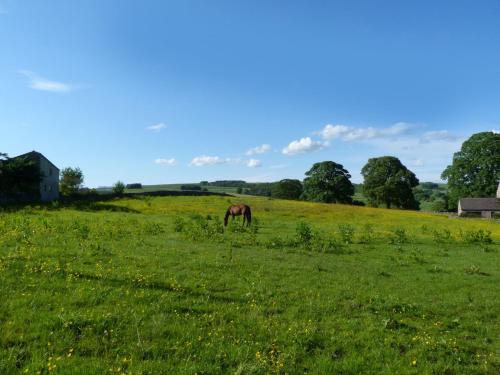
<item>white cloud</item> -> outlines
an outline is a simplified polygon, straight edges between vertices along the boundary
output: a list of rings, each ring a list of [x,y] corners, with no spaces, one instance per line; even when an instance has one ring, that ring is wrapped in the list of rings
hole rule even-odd
[[[152,125],[147,127],[148,130],[154,131],[158,132],[167,127],[167,125],[163,123],[157,123],[159,124]]]
[[[275,165],[269,166],[269,169],[281,169],[289,167],[289,165],[287,164],[279,164]]]
[[[327,124],[321,131],[317,132],[325,141],[330,141],[334,139],[340,139],[344,141],[353,141],[366,140],[376,138],[389,138],[404,134],[414,127],[413,125],[403,122],[399,122],[387,128],[377,129],[372,127],[360,128],[343,125],[337,125]]]
[[[424,166],[424,163],[422,159],[415,159],[413,163],[413,166],[418,167]]]
[[[261,154],[271,151],[271,146],[268,144],[262,144],[262,145],[249,149],[246,153],[247,156],[251,156]]]
[[[459,137],[452,134],[448,131],[446,130],[442,130],[440,131],[433,131],[427,132],[420,138],[420,142],[422,143],[426,143],[436,141],[444,141],[453,142],[460,138]]]
[[[154,160],[154,163],[159,165],[170,166],[174,166],[178,164],[178,162],[176,159],[172,158],[168,159],[163,158],[159,158]]]
[[[318,141],[314,141],[309,137],[305,137],[298,140],[292,141],[289,145],[282,150],[282,153],[289,156],[304,153],[308,153],[313,151],[318,150],[324,147],[324,144]]]
[[[496,134],[500,134],[500,131],[498,130],[493,129],[492,131],[491,129],[492,132]]]
[[[261,161],[256,159],[251,159],[247,161],[246,165],[251,168],[261,167],[262,165]]]
[[[227,159],[223,159],[217,156],[208,156],[202,155],[204,156],[199,156],[192,159],[190,165],[198,167],[211,165],[222,164],[229,162],[229,160]]]
[[[54,92],[63,93],[72,91],[76,88],[71,85],[65,83],[49,80],[45,78],[41,77],[30,71],[20,70],[19,73],[25,76],[29,79],[29,87],[36,90]]]

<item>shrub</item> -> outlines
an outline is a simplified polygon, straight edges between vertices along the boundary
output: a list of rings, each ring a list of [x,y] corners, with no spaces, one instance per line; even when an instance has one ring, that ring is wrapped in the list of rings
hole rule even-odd
[[[373,242],[375,237],[374,232],[373,225],[371,224],[366,224],[363,226],[363,230],[360,236],[359,241],[360,243],[365,244],[369,244]]]
[[[451,241],[452,240],[452,236],[450,231],[447,229],[443,229],[442,231],[436,230],[432,231],[432,235],[435,242],[438,243],[447,243]]]
[[[313,234],[311,245],[311,249],[318,252],[327,253],[339,253],[343,252],[345,242],[343,242],[335,237],[327,237],[322,235],[322,234],[318,232]]]
[[[296,227],[296,231],[295,235],[297,244],[302,246],[309,247],[310,244],[313,237],[312,229],[308,223],[302,221],[298,223]]]
[[[391,232],[390,243],[393,244],[402,244],[407,243],[409,242],[409,238],[405,229],[403,228],[394,228]]]
[[[124,193],[125,188],[125,184],[121,181],[117,181],[114,185],[112,189],[113,194],[114,194],[118,196],[122,196]]]
[[[352,244],[353,242],[355,230],[353,226],[349,224],[339,224],[338,226],[339,232],[341,239],[344,244]]]
[[[196,185],[193,184],[189,185],[183,185],[179,188],[184,191],[186,190],[191,191],[201,191],[202,189],[203,188],[199,185]]]
[[[174,231],[177,232],[183,232],[185,229],[187,224],[185,220],[184,219],[180,217],[176,217],[174,220]]]
[[[480,229],[475,231],[474,230],[466,231],[464,232],[460,231],[460,235],[465,243],[471,244],[473,243],[488,244],[492,243],[491,232],[487,230]]]

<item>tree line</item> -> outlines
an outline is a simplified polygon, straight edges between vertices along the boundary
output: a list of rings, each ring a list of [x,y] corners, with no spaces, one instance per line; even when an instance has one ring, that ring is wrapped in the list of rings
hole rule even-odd
[[[493,132],[482,132],[473,135],[463,143],[461,149],[453,155],[452,163],[443,171],[441,178],[447,181],[446,188],[435,183],[427,182],[420,184],[415,174],[393,156],[385,156],[369,159],[361,171],[364,181],[360,187],[350,182],[351,175],[342,165],[332,161],[326,161],[314,164],[310,170],[305,173],[306,177],[303,181],[295,179],[286,179],[273,183],[243,185],[244,181],[235,181],[238,191],[246,194],[263,195],[284,199],[291,199],[330,203],[363,204],[353,199],[356,188],[361,187],[360,191],[371,206],[395,207],[405,209],[419,209],[420,202],[432,202],[431,208],[436,211],[456,210],[459,199],[465,197],[494,197],[500,178],[500,134]]]
[[[435,210],[443,210],[456,209],[459,198],[466,197],[494,197],[500,178],[500,134],[493,132],[482,132],[473,135],[462,144],[461,150],[455,153],[451,164],[443,171],[441,178],[447,181],[447,189],[442,189],[439,185],[432,183],[424,183],[419,186],[419,181],[415,174],[393,156],[385,156],[369,159],[361,171],[364,180],[361,186],[352,183],[349,171],[341,164],[331,161],[316,162],[305,174],[306,178],[302,181],[294,179],[286,179],[273,183],[249,183],[239,180],[203,181],[199,184],[205,188],[209,186],[235,187],[239,193],[269,196],[284,199],[298,199],[317,202],[353,204],[365,204],[353,198],[356,190],[361,190],[369,205],[376,206],[395,207],[405,209],[419,209],[419,201],[433,200]],[[42,177],[33,162],[24,158],[9,158],[7,154],[0,152],[0,198],[5,197],[21,198],[37,191]],[[60,176],[60,193],[65,196],[72,196],[81,192],[84,179],[82,171],[78,168],[67,167],[62,170]],[[112,189],[116,195],[123,195],[126,185],[119,180]]]

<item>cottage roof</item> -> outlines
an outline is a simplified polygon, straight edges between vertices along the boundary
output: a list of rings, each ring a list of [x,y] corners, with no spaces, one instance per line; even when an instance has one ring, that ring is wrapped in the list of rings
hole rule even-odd
[[[496,198],[461,198],[460,201],[460,206],[463,211],[500,211],[500,199]]]
[[[33,151],[26,153],[15,157],[15,158],[26,157],[43,158],[49,162],[58,172],[59,170],[60,169],[56,166],[48,159],[42,154],[36,151]]]

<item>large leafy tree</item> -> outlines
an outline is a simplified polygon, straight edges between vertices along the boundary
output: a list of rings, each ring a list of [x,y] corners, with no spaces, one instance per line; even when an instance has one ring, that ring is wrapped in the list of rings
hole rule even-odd
[[[17,200],[33,199],[39,192],[39,184],[42,177],[34,161],[27,157],[23,157],[9,158],[7,154],[3,153],[0,153],[0,197]]]
[[[332,161],[323,161],[325,162],[315,163],[310,170],[305,173],[307,176],[304,181],[304,187],[303,198],[312,201],[330,203],[352,203],[352,196],[354,193],[354,187],[350,180],[351,176],[347,170],[343,166]]]
[[[298,200],[301,196],[303,191],[303,187],[301,181],[294,179],[284,179],[274,184],[272,190],[272,196],[277,198],[284,199]]]
[[[82,171],[78,167],[76,168],[67,167],[61,171],[60,182],[60,191],[62,195],[70,196],[76,194],[83,184],[84,178]]]
[[[492,132],[482,132],[473,135],[462,144],[461,150],[454,154],[452,164],[447,167],[443,172],[441,177],[448,182],[448,187],[450,195],[450,204],[456,207],[459,199],[463,197],[494,197],[500,178],[500,134]]]
[[[364,178],[363,190],[364,194],[372,205],[380,205],[385,204],[387,208],[395,207],[407,209],[418,209],[419,205],[415,198],[412,190],[419,182],[414,173],[409,170],[402,164],[398,158],[390,156],[374,158],[369,159],[367,164],[363,167],[361,172]]]

